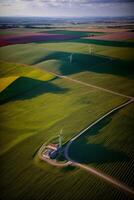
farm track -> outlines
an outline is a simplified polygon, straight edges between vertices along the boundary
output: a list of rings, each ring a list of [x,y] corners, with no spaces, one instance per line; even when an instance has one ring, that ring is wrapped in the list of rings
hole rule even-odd
[[[50,73],[60,78],[62,78],[70,81],[75,82],[82,85],[96,89],[109,93],[119,96],[124,97],[130,99],[134,99],[134,97],[119,93],[120,92],[117,92],[107,89],[97,86],[92,84],[86,83],[82,81],[77,80],[67,76],[65,76],[55,73],[48,71]]]
[[[134,192],[133,188],[128,187],[127,185],[112,177],[106,174],[101,171],[99,171],[99,170],[92,167],[89,167],[85,165],[75,162],[71,162],[75,165],[73,166],[76,166],[89,172],[90,174],[94,175],[99,178],[104,180],[106,182],[112,185],[113,185],[114,188],[118,189],[122,192],[123,192],[127,195],[133,197],[134,197]]]

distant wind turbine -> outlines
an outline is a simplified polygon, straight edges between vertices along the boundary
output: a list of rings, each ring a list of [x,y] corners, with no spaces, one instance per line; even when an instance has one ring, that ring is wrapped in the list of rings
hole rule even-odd
[[[93,49],[92,45],[89,45],[89,54],[93,55],[91,54],[93,54]]]
[[[70,63],[72,63],[73,57],[73,53],[69,56],[70,60]]]
[[[59,147],[62,147],[62,137],[63,129],[60,130],[59,139]]]

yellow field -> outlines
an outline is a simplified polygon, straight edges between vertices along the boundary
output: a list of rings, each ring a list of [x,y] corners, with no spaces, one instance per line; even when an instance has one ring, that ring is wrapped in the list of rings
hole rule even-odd
[[[6,88],[20,76],[10,76],[8,77],[0,78],[0,92],[1,92]]]

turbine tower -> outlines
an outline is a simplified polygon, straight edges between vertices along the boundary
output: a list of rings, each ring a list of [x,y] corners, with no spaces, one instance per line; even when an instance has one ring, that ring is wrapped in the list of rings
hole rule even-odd
[[[59,139],[59,148],[62,147],[62,135],[63,129],[60,130]]]
[[[92,54],[92,47],[93,46],[89,45],[89,54]]]
[[[70,63],[72,63],[73,57],[73,53],[69,56],[70,60]]]

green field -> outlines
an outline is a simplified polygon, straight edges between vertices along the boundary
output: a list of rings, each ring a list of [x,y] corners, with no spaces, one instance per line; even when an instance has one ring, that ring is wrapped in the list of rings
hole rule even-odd
[[[20,139],[23,135],[23,139],[29,135],[42,131],[51,127],[51,136],[55,135],[55,133],[59,131],[62,126],[65,129],[64,134],[65,140],[85,127],[104,113],[124,101],[125,101],[125,98],[119,97],[113,97],[115,96],[107,93],[90,88],[65,80],[57,78],[52,76],[47,73],[36,70],[32,74],[30,71],[30,67],[16,65],[15,68],[13,64],[6,63],[2,63],[1,68],[4,71],[4,67],[6,67],[5,74],[3,72],[3,76],[14,75],[20,76],[13,82],[3,91],[1,93],[0,98],[1,108],[1,112],[5,117],[8,112],[13,114],[6,122],[1,130],[3,133],[3,138],[6,141],[1,143],[5,146],[2,151],[5,151],[5,149],[9,149],[8,144],[12,147],[15,142],[16,145],[16,141],[20,141]],[[28,115],[30,120],[26,128],[21,134],[21,135],[16,133],[19,131],[15,131],[16,127],[19,129],[19,123],[21,131],[25,124],[28,119]],[[10,134],[10,136],[5,137],[5,128],[7,128],[6,132],[10,132],[11,129],[14,134]],[[110,103],[105,106],[105,100]],[[40,111],[44,108],[43,112]],[[81,94],[79,97],[79,91]],[[2,120],[0,124],[3,124]],[[94,113],[94,116],[91,114]]]
[[[69,75],[76,79],[81,80],[85,82],[93,84],[109,89],[129,95],[134,95],[133,86],[134,82],[133,77],[134,79],[134,70],[132,66],[133,62],[133,58],[132,55],[130,60],[129,58],[133,53],[133,49],[124,47],[120,48],[115,47],[115,53],[118,58],[111,60],[111,57],[106,56],[105,53],[111,52],[111,48],[114,53],[114,48],[104,46],[96,45],[92,46],[95,52],[93,55],[89,55],[89,45],[83,43],[71,42],[66,42],[64,46],[64,43],[32,44],[18,45],[6,47],[1,48],[0,53],[0,59],[7,60],[13,62],[25,63],[26,64],[35,65],[43,69],[65,75]],[[69,56],[73,53],[73,60],[71,65],[69,61]],[[124,53],[124,52],[128,52],[123,60],[121,59]],[[118,48],[118,53],[116,52]]]
[[[67,35],[65,34],[70,35],[77,35],[83,37],[83,36],[96,35],[100,35],[105,33],[101,32],[92,32],[78,31],[64,30],[51,30],[47,31],[48,33],[55,34],[63,34]],[[42,32],[44,32],[43,30]]]
[[[0,48],[0,79],[2,83],[0,87],[0,128],[1,132],[0,137],[0,143],[1,147],[0,156],[0,160],[2,164],[0,168],[0,176],[1,180],[0,187],[1,194],[0,199],[5,200],[51,200],[56,199],[69,200],[85,200],[90,199],[99,200],[126,200],[130,198],[120,192],[98,178],[76,167],[69,167],[61,169],[51,166],[38,160],[36,153],[43,143],[58,135],[61,128],[63,128],[63,142],[66,142],[83,129],[113,108],[128,100],[126,98],[86,86],[57,76],[50,73],[53,72],[65,75],[78,80],[128,95],[134,95],[133,87],[134,81],[133,82],[134,75],[132,67],[133,59],[129,52],[133,53],[133,47],[114,47],[98,44],[92,44],[94,51],[93,55],[89,55],[89,44],[75,40],[68,42],[59,42],[37,43],[14,45]],[[126,183],[130,186],[133,186],[133,180],[131,174],[133,174],[133,162],[134,158],[133,151],[133,123],[134,117],[133,112],[134,108],[133,103],[127,107],[115,113],[88,131],[73,143],[69,151],[69,156],[75,160],[88,165],[93,166]],[[73,60],[71,64],[69,61],[69,57],[73,52]],[[35,29],[34,31],[40,31]]]

